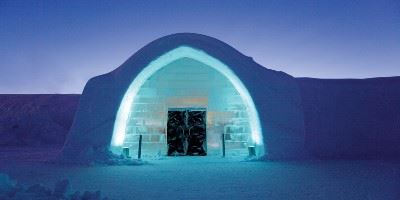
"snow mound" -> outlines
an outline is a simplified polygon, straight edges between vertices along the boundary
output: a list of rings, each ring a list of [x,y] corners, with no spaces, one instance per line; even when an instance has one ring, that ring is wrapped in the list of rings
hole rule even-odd
[[[30,95],[18,94],[0,94],[0,145],[25,146],[35,146],[58,145],[62,145],[69,130],[77,107],[80,95],[70,95],[66,94],[60,95],[56,94],[34,94]]]
[[[140,159],[127,158],[122,155],[117,155],[108,150],[103,148],[102,150],[94,149],[90,148],[85,151],[83,151],[81,155],[77,156],[76,159],[65,159],[64,157],[58,156],[57,158],[48,161],[49,163],[66,165],[85,165],[89,166],[98,165],[105,165],[116,166],[125,165],[129,166],[138,165],[143,165],[149,163]]]
[[[297,78],[300,88],[305,119],[306,139],[306,145],[309,152],[315,156],[320,158],[375,159],[400,159],[400,77],[386,77],[384,78],[354,79],[324,79],[302,78]]]
[[[67,200],[76,200],[81,199],[90,200],[94,200],[109,199],[105,197],[102,199],[100,191],[90,192],[92,191],[86,191],[82,193],[78,191],[74,192],[70,192],[70,182],[66,179],[56,182],[53,190],[44,186],[40,184],[35,184],[31,186],[26,188],[19,184],[15,184],[15,182],[10,180],[6,174],[0,174],[0,199],[5,200],[11,200],[34,199],[39,199],[60,200],[58,199]]]

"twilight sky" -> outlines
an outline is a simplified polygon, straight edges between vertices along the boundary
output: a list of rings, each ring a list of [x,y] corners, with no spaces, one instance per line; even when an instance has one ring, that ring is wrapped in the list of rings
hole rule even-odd
[[[229,44],[267,68],[282,71],[297,77],[340,78],[358,78],[388,76],[400,76],[400,0],[388,1],[382,0],[338,1],[334,0],[316,1],[260,1],[208,0],[190,1],[186,0],[144,1],[30,1],[0,0],[0,93],[81,93],[86,82],[91,77],[105,73],[115,69],[139,49],[148,43],[160,37],[177,32],[193,32],[212,36]]]

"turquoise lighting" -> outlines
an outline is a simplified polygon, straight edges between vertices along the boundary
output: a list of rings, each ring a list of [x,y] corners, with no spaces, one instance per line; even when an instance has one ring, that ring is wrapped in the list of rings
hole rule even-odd
[[[248,111],[249,122],[251,131],[251,138],[254,143],[259,146],[263,146],[261,127],[257,111],[251,96],[246,88],[240,80],[229,67],[217,59],[207,54],[206,52],[186,46],[181,46],[162,55],[148,64],[137,76],[132,83],[131,83],[122,100],[119,108],[117,112],[111,144],[111,147],[120,147],[124,142],[129,114],[132,108],[133,102],[137,93],[144,83],[148,79],[156,72],[165,66],[181,58],[190,58],[203,63],[213,68],[225,76],[239,93]],[[260,154],[265,153],[262,150]]]

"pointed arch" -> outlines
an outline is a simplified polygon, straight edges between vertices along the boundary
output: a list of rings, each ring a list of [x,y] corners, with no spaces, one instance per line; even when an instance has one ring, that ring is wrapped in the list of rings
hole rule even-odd
[[[257,110],[250,93],[235,73],[224,63],[203,51],[189,46],[180,46],[167,52],[157,58],[151,62],[140,72],[129,86],[123,97],[116,114],[110,148],[120,147],[123,144],[125,137],[129,114],[132,108],[132,104],[139,90],[146,80],[163,67],[181,58],[190,58],[203,63],[213,68],[226,77],[238,92],[242,99],[248,111],[248,115],[251,133],[252,142],[258,147],[260,154],[264,154],[264,150],[261,126]]]

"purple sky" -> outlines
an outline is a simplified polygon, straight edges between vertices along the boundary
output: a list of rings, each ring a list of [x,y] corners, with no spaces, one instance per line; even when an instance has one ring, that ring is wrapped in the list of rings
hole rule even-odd
[[[12,1],[0,0],[0,93],[81,93],[88,78],[108,72],[116,68],[140,48],[159,37],[178,32],[195,32],[215,37],[233,46],[246,55],[253,57],[255,61],[268,68],[285,72],[297,77],[342,78],[358,78],[400,75],[400,0],[388,1],[381,0],[341,1],[330,0],[322,1],[234,1],[230,0],[212,1],[177,1],[173,0],[163,1]]]

